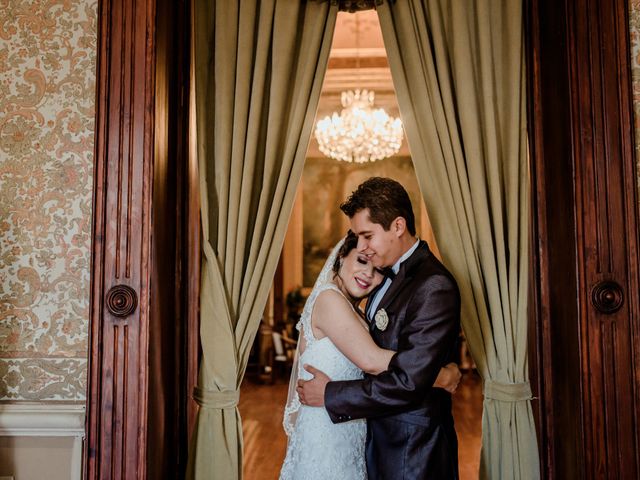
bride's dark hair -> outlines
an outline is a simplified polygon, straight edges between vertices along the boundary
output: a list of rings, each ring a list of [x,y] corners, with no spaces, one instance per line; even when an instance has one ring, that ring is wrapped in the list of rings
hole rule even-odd
[[[357,248],[358,238],[353,231],[349,230],[348,231],[342,245],[338,251],[333,266],[333,270],[334,274],[338,274],[343,258],[349,255],[352,249]]]

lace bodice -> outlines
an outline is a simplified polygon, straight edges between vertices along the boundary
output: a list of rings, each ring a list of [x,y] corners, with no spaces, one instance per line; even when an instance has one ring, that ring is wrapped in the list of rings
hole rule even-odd
[[[306,480],[323,479],[366,480],[365,452],[366,420],[356,420],[339,424],[332,423],[324,407],[308,407],[300,404],[297,395],[289,409],[297,409],[297,420],[288,432],[289,440],[286,456],[280,476],[280,480]],[[350,380],[362,378],[363,372],[340,352],[328,337],[316,339],[311,328],[311,314],[318,295],[329,288],[341,292],[334,284],[329,283],[313,291],[314,298],[309,297],[297,328],[305,338],[306,346],[298,361],[298,377],[305,380],[313,377],[301,367],[306,363],[323,371],[333,380]]]

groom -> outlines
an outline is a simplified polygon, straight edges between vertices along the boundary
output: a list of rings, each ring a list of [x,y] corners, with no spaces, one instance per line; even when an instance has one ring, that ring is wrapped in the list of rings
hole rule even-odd
[[[460,302],[459,292],[454,278],[434,256],[424,241],[416,240],[414,215],[408,194],[400,184],[392,179],[373,177],[361,184],[341,206],[342,211],[350,218],[351,228],[358,236],[358,252],[366,255],[377,269],[391,270],[387,278],[369,298],[366,309],[371,335],[379,346],[397,351],[386,372],[354,381],[332,381],[322,372],[310,366],[304,367],[315,376],[311,381],[299,381],[297,390],[303,404],[314,406],[325,406],[332,421],[338,423],[360,418],[368,418],[366,456],[369,480],[416,479],[432,479],[445,480],[458,478],[457,441],[451,410],[451,395],[444,390],[432,387],[440,368],[452,360],[459,332]]]

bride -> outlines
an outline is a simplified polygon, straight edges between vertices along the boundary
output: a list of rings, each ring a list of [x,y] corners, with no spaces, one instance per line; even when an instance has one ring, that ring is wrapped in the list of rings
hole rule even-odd
[[[365,256],[356,252],[357,236],[349,231],[346,237],[338,243],[327,260],[306,302],[297,328],[301,333],[291,377],[283,424],[288,437],[287,451],[280,475],[280,480],[303,480],[324,479],[364,480],[368,477],[365,461],[366,419],[360,419],[334,425],[323,407],[302,406],[295,389],[298,378],[309,379],[313,376],[301,367],[306,364],[322,370],[333,380],[352,380],[362,378],[364,372],[375,375],[386,370],[394,351],[379,348],[368,333],[368,326],[357,304],[380,284],[384,277]],[[461,376],[455,364],[450,364],[441,370],[434,386],[454,391]]]

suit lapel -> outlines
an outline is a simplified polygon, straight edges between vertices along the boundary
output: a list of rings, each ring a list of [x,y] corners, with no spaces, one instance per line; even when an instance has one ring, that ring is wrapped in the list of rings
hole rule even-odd
[[[418,247],[410,257],[402,263],[398,272],[398,273],[378,305],[378,310],[382,309],[386,309],[401,290],[404,284],[415,274],[415,270],[422,262],[431,253],[426,242],[421,241]]]

